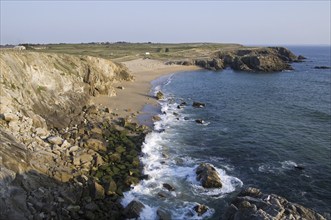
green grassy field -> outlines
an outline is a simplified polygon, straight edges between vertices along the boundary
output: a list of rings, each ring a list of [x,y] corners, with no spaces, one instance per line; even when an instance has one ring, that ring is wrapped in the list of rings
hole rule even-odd
[[[240,48],[243,45],[235,44],[227,44],[205,43],[194,43],[172,44],[148,43],[113,43],[111,44],[59,44],[37,45],[29,45],[28,50],[33,50],[41,52],[54,53],[60,53],[76,55],[87,55],[109,59],[120,62],[141,58],[147,58],[162,60],[169,60],[191,58],[198,58],[208,57],[210,54],[219,50],[227,50]],[[148,51],[149,55],[145,55]]]

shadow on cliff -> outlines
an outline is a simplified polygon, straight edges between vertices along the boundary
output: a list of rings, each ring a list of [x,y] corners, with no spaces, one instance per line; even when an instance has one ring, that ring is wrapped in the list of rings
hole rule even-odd
[[[107,196],[98,198],[96,189],[93,186],[93,181],[83,177],[64,183],[34,170],[30,170],[20,174],[2,176],[0,182],[0,219],[22,220],[23,219],[112,219],[123,219],[123,209],[119,203],[119,197],[113,197]],[[2,167],[0,171],[8,169]]]

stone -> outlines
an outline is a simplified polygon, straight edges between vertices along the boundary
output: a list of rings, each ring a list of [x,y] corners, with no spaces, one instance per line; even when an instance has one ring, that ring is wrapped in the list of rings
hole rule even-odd
[[[87,153],[83,153],[85,154],[80,155],[78,158],[82,164],[90,162],[93,160],[93,156]]]
[[[97,200],[102,199],[106,198],[105,197],[105,191],[102,185],[101,185],[95,181],[93,181],[90,186],[90,192],[92,197]]]
[[[196,108],[204,108],[206,106],[205,103],[199,102],[193,102],[192,106]]]
[[[327,66],[316,66],[313,68],[318,69],[330,69],[331,67]]]
[[[47,138],[48,142],[52,144],[59,145],[61,145],[63,141],[64,140],[60,137],[56,136],[51,136]]]
[[[17,121],[19,119],[17,115],[12,113],[4,113],[3,116],[4,120],[8,122],[13,121]]]
[[[163,187],[169,191],[175,191],[175,187],[174,187],[171,185],[167,183],[163,183]]]
[[[300,54],[297,58],[298,60],[302,60],[307,59],[307,58],[301,55]]]
[[[207,206],[200,204],[199,204],[194,207],[194,211],[199,215],[197,216],[201,216],[208,211],[209,208]]]
[[[160,91],[159,90],[156,94],[156,99],[159,100],[164,99],[164,94]]]
[[[171,220],[171,214],[165,210],[161,208],[158,208],[157,211],[157,215],[159,219],[160,220]]]
[[[143,204],[140,202],[136,200],[134,200],[130,202],[124,210],[124,213],[127,218],[139,218],[141,211],[145,208],[144,204]]]
[[[161,120],[160,116],[156,115],[152,117],[152,119],[154,122],[158,121],[162,121]]]
[[[113,180],[111,180],[108,184],[107,195],[114,195],[116,193],[117,189],[117,185],[115,181]]]
[[[98,208],[98,206],[93,202],[91,202],[85,205],[85,209],[93,212],[97,210]]]
[[[103,132],[101,131],[103,130],[97,127],[94,127],[91,131],[92,133],[102,135]]]
[[[44,138],[49,135],[49,133],[45,128],[41,128],[39,127],[37,128],[36,129],[36,135],[42,138]]]
[[[86,142],[87,147],[97,152],[100,151],[105,151],[103,152],[107,151],[107,149],[103,142],[97,139],[91,138],[92,139],[88,139]]]
[[[80,206],[76,205],[69,205],[67,208],[68,211],[73,212],[78,212],[80,210]]]
[[[201,119],[197,119],[194,121],[198,124],[204,124],[204,120]]]
[[[76,146],[73,146],[69,148],[69,152],[75,152],[79,150],[79,146],[75,145]]]
[[[197,176],[197,180],[199,180],[204,188],[220,188],[222,187],[222,183],[218,173],[214,167],[210,164],[204,163],[202,163],[197,167],[196,172]]]
[[[316,212],[310,209],[304,207],[298,204],[289,202],[284,198],[280,196],[273,194],[266,194],[262,193],[259,189],[250,187],[243,190],[238,195],[231,203],[225,212],[222,218],[227,220],[246,219],[299,219],[322,220],[326,220],[323,216]]]
[[[117,89],[123,90],[126,89],[122,86],[118,86]]]

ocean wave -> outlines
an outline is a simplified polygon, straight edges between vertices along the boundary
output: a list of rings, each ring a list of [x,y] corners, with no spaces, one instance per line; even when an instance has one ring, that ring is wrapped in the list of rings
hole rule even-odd
[[[124,197],[122,200],[122,206],[128,205],[133,199],[137,199],[145,205],[140,217],[142,219],[157,219],[156,210],[161,207],[171,213],[173,219],[202,219],[213,215],[215,211],[211,208],[201,216],[198,216],[193,209],[198,203],[197,198],[206,198],[219,199],[243,186],[242,181],[235,177],[228,175],[224,169],[216,166],[215,167],[219,174],[223,185],[221,189],[207,189],[202,187],[200,182],[196,178],[195,170],[198,163],[211,161],[201,161],[184,154],[186,152],[181,150],[182,145],[178,143],[178,137],[176,129],[173,125],[179,125],[184,126],[192,122],[183,119],[190,115],[180,116],[182,120],[178,120],[178,115],[173,114],[173,112],[179,113],[184,110],[177,108],[178,104],[171,94],[164,94],[165,98],[160,102],[162,114],[158,116],[162,119],[154,123],[154,131],[146,135],[142,148],[143,156],[140,158],[143,165],[143,173],[148,175],[148,179],[141,181],[129,191],[124,193]],[[163,184],[168,183],[172,185],[176,190],[171,192],[165,191]],[[159,193],[164,191],[170,198],[160,198]],[[171,77],[169,77],[167,83],[171,83]],[[158,90],[162,88],[157,86]]]

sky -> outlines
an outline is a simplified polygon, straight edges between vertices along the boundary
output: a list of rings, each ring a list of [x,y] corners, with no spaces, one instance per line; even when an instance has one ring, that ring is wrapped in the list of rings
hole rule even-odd
[[[115,42],[119,41],[138,42],[160,42],[167,43],[200,42],[237,43],[248,45],[306,45],[325,44],[330,45],[330,16],[331,0],[315,1],[286,1],[282,0],[274,1],[269,0],[249,1],[134,1],[39,1],[26,1],[1,0],[1,44],[40,43]]]

